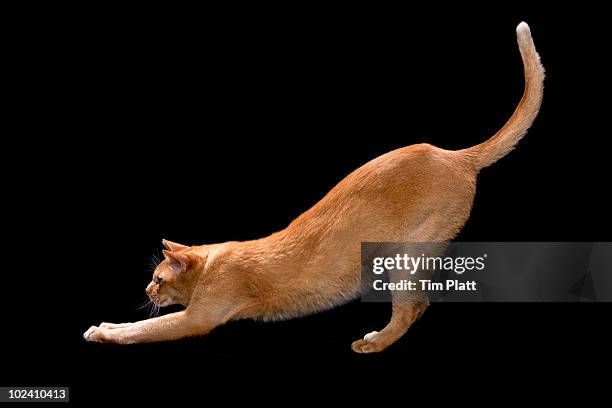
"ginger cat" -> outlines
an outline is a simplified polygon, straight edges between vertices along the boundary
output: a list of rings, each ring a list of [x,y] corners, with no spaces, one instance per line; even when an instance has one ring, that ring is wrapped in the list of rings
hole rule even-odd
[[[538,114],[543,94],[544,71],[535,48],[528,25],[523,22],[517,26],[517,37],[524,67],[525,89],[520,103],[506,125],[486,142],[460,151],[449,151],[426,144],[419,144],[392,151],[373,160],[353,172],[332,189],[320,202],[293,221],[286,229],[259,240],[196,246],[186,246],[163,240],[165,261],[159,263],[145,292],[158,307],[177,303],[186,307],[182,311],[134,323],[113,324],[105,323],[89,328],[84,335],[85,340],[124,344],[163,341],[204,334],[231,320],[250,318],[269,320],[287,319],[329,309],[358,297],[360,293],[360,242],[445,242],[454,238],[469,217],[475,192],[477,175],[482,168],[489,166],[508,153],[525,134]],[[379,332],[373,332],[352,343],[352,350],[362,353],[380,352],[399,339],[428,305],[427,299],[407,300],[393,297],[391,321]]]

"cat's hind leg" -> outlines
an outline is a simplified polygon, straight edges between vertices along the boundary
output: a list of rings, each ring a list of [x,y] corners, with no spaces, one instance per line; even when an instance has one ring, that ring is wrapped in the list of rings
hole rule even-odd
[[[352,342],[352,350],[359,353],[368,353],[379,352],[385,349],[395,342],[404,335],[413,323],[423,314],[429,303],[427,299],[407,301],[394,302],[392,309],[392,316],[390,321],[385,328],[378,332],[372,332],[365,335],[363,339]]]
[[[424,312],[429,305],[429,301],[427,293],[421,290],[410,291],[398,290],[391,291],[392,299],[392,314],[390,322],[380,331],[376,331],[366,334],[363,338],[352,343],[352,350],[359,353],[368,353],[379,352],[385,349],[398,340],[406,333],[411,326]],[[420,269],[413,275],[405,269],[395,269],[389,272],[389,281],[392,283],[399,283],[405,281],[417,282],[420,279],[426,277]],[[419,253],[436,254],[441,252],[445,245],[443,244],[430,247],[426,246],[421,248],[413,244],[406,249],[411,254]]]

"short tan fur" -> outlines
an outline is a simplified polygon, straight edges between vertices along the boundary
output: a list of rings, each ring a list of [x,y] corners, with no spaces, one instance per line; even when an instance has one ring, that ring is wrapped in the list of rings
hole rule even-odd
[[[477,173],[510,152],[527,131],[536,117],[542,101],[544,73],[527,24],[522,23],[517,26],[517,38],[524,66],[525,90],[518,107],[503,128],[487,141],[464,150],[449,151],[426,144],[411,145],[385,154],[360,167],[335,186],[324,198],[281,231],[258,240],[186,247],[166,240],[165,260],[159,264],[146,292],[157,305],[182,304],[186,310],[138,322],[118,324],[103,323],[92,327],[84,334],[85,340],[126,344],[170,340],[195,335],[202,335],[231,320],[250,318],[269,320],[286,319],[326,310],[354,299],[360,295],[360,243],[392,241],[411,242],[445,242],[454,238],[469,218],[476,189]],[[391,321],[382,330],[371,332],[351,344],[354,351],[364,353],[381,351],[397,341],[429,305],[426,299],[409,300],[393,298]]]

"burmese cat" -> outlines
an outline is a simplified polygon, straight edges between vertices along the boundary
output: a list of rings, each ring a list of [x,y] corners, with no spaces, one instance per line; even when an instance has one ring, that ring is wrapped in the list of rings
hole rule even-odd
[[[475,192],[477,175],[481,169],[492,164],[512,150],[533,122],[539,110],[543,94],[544,73],[527,24],[522,23],[517,26],[517,36],[524,67],[525,83],[524,94],[514,113],[504,127],[484,143],[460,151],[449,151],[426,144],[419,144],[392,151],[373,160],[353,172],[332,189],[320,202],[293,221],[286,229],[259,240],[196,246],[187,246],[165,241],[165,260],[159,264],[146,291],[152,301],[160,307],[179,303],[187,308],[182,311],[134,323],[115,324],[105,323],[89,328],[84,335],[85,340],[125,344],[169,340],[205,334],[230,320],[245,318],[286,319],[328,309],[356,298],[360,293],[360,242],[445,242],[454,238],[469,217]],[[365,353],[381,351],[399,339],[428,305],[427,299],[407,301],[393,298],[391,322],[379,332],[373,332],[352,343],[353,351]]]

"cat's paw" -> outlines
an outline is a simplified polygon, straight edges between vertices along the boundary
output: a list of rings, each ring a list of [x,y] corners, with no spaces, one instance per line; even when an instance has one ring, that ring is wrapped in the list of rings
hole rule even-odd
[[[359,353],[371,353],[383,351],[384,347],[380,343],[376,342],[376,338],[379,333],[380,332],[374,331],[365,335],[363,339],[358,340],[352,343],[352,351]]]
[[[109,342],[109,337],[106,332],[105,328],[95,326],[91,326],[83,335],[83,337],[86,341],[95,342]]]
[[[363,339],[369,341],[374,341],[374,338],[380,333],[377,331],[372,331],[364,336]]]

